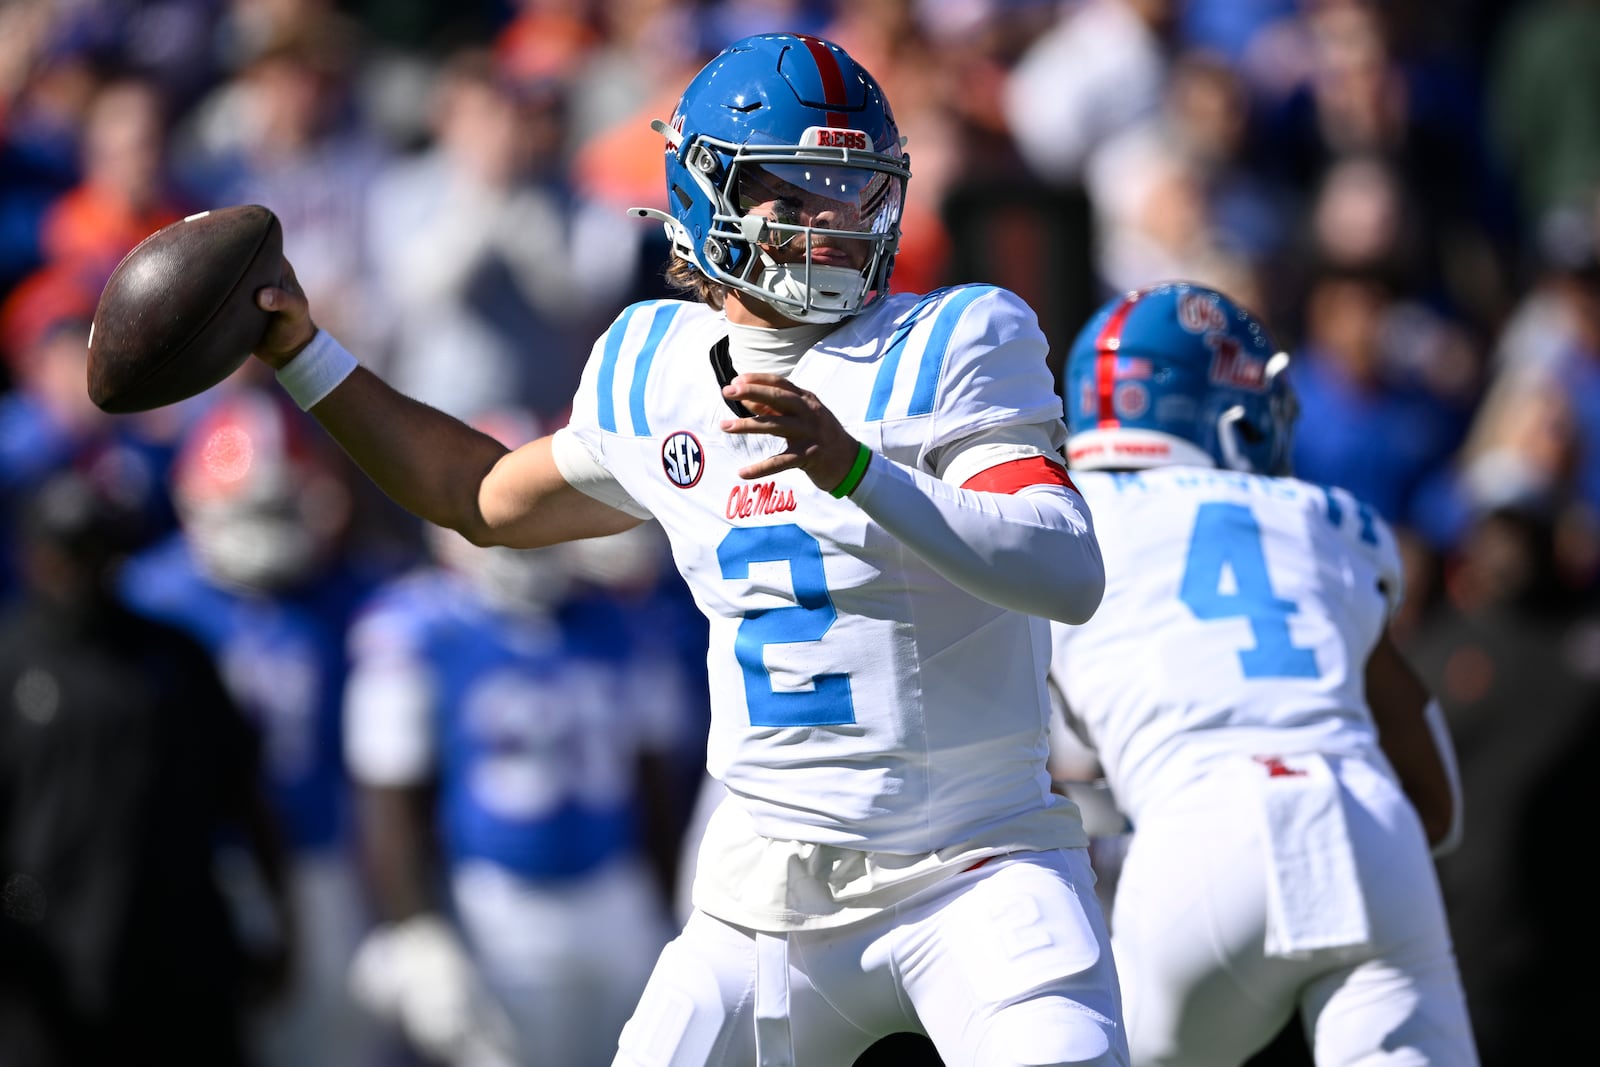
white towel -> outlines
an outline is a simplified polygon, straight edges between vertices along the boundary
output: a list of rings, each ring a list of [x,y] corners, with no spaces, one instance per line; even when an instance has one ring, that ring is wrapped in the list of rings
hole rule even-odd
[[[1267,955],[1293,958],[1318,950],[1363,946],[1371,939],[1367,912],[1344,817],[1339,783],[1328,759],[1316,753],[1283,756],[1261,755],[1254,757],[1266,838],[1268,910],[1265,949]]]

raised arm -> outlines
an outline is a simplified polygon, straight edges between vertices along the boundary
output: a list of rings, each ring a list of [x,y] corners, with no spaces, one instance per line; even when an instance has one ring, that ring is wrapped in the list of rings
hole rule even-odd
[[[724,395],[750,409],[753,417],[724,420],[722,430],[735,434],[769,434],[785,438],[787,448],[740,469],[741,478],[756,479],[787,469],[800,469],[821,489],[853,499],[870,517],[951,582],[989,603],[1044,618],[1080,625],[1096,612],[1105,588],[1104,565],[1087,506],[1059,464],[1040,458],[1014,465],[1013,484],[1001,491],[983,491],[982,483],[1007,479],[970,479],[959,487],[876,454],[852,437],[814,394],[772,374],[739,374],[724,388]]]
[[[259,305],[272,314],[268,332],[254,354],[286,377],[285,368],[297,363],[301,388],[290,390],[377,486],[404,508],[429,522],[457,530],[473,542],[525,548],[618,532],[638,524],[638,519],[597,501],[568,484],[555,464],[548,436],[511,451],[490,436],[441,411],[401,394],[365,368],[349,369],[350,358],[331,336],[318,332],[307,302],[286,260],[283,287],[266,287],[256,294]]]

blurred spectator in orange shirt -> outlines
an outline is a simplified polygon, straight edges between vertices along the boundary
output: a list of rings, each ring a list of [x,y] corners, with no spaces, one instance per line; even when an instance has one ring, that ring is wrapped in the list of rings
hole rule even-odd
[[[82,180],[53,203],[44,216],[41,243],[46,261],[67,266],[103,281],[124,255],[145,237],[184,216],[191,206],[170,180],[166,167],[166,122],[160,91],[154,83],[136,75],[107,80],[94,94],[86,114],[80,153]]]
[[[496,62],[507,75],[520,82],[568,78],[604,41],[594,10],[594,0],[513,0],[516,11],[495,37],[492,47]]]

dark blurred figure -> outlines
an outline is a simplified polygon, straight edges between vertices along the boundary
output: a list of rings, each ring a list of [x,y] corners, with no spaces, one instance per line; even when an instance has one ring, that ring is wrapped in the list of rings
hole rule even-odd
[[[281,868],[258,793],[252,734],[230,701],[204,649],[175,630],[130,616],[112,597],[108,575],[137,533],[135,518],[83,476],[68,471],[50,479],[29,499],[20,528],[26,589],[0,619],[0,968],[0,1044],[7,1067],[80,1067],[93,1064],[242,1064],[241,1018],[252,997],[281,982],[285,958],[254,965],[243,952],[212,870],[218,840],[231,836],[248,843],[270,886],[281,890]]]
[[[178,435],[191,410],[188,403],[132,415],[110,416],[94,406],[85,388],[88,339],[96,294],[56,274],[52,282],[33,287],[5,306],[22,310],[19,322],[0,310],[0,352],[12,377],[12,388],[0,393],[0,601],[17,593],[21,588],[20,562],[11,545],[22,499],[53,474],[69,467],[93,472],[96,479],[115,487],[120,498],[141,509],[152,535],[176,524],[165,483]]]
[[[1413,660],[1438,694],[1457,743],[1465,804],[1474,828],[1458,852],[1440,861],[1439,872],[1484,1065],[1576,1062],[1591,1042],[1588,1014],[1592,983],[1572,982],[1563,961],[1590,958],[1600,947],[1600,926],[1587,889],[1571,872],[1572,822],[1594,807],[1594,771],[1600,748],[1600,627],[1586,574],[1572,562],[1593,556],[1570,551],[1577,514],[1560,490],[1516,473],[1502,449],[1487,452],[1466,474],[1477,486],[1478,509],[1445,576],[1444,597],[1414,639]]]
[[[929,1039],[920,1034],[900,1033],[881,1039],[872,1046],[855,1061],[853,1067],[941,1067],[942,1061]]]
[[[1507,12],[1487,58],[1485,93],[1489,134],[1515,188],[1525,225],[1532,225],[1541,217],[1600,183],[1600,111],[1591,105],[1600,93],[1600,65],[1593,61],[1600,44],[1600,6],[1588,0],[1536,0],[1528,3],[1501,5]]]

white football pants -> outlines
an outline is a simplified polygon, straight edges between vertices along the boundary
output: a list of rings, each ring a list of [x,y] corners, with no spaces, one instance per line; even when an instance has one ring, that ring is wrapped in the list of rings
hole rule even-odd
[[[1264,768],[1248,759],[1209,772],[1139,815],[1117,885],[1111,919],[1117,966],[1122,980],[1130,1047],[1135,1067],[1237,1067],[1299,1012],[1320,1067],[1474,1067],[1478,1062],[1436,875],[1419,820],[1396,783],[1383,770],[1359,759],[1329,759],[1371,939],[1360,948],[1325,948],[1290,957],[1266,954],[1269,847],[1259,785],[1247,779]],[[1331,886],[1315,884],[1289,889],[1325,909],[1335,907]],[[1279,849],[1294,849],[1301,842],[1283,841]]]
[[[1050,1067],[1054,1065],[1127,1065],[1116,972],[1085,849],[1001,856],[922,891],[879,916],[837,929],[783,934],[756,933],[695,911],[679,936],[665,948],[634,1016],[624,1028],[615,1067],[846,1067],[881,1036],[906,1031],[929,1035],[948,1067]]]

